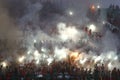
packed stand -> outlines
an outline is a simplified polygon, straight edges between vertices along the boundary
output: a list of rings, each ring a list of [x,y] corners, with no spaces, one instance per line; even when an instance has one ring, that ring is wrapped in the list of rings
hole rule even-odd
[[[0,80],[120,80],[120,70],[115,68],[112,70],[111,71],[105,68],[104,65],[100,66],[94,65],[96,66],[92,69],[86,69],[82,67],[80,68],[78,68],[74,66],[69,63],[65,62],[54,62],[54,63],[48,66],[44,65],[44,64],[40,67],[39,67],[32,63],[18,66],[11,66],[3,67],[1,64],[0,69]]]

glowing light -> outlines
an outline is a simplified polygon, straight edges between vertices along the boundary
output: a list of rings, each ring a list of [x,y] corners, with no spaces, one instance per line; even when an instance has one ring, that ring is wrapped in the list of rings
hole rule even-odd
[[[87,60],[86,58],[82,60],[81,58],[80,62],[83,66],[84,64]]]
[[[111,59],[112,57],[112,55],[110,53],[108,56],[108,59]]]
[[[27,54],[30,54],[31,52],[32,51],[28,51]]]
[[[52,59],[54,58],[48,58],[47,60],[49,66],[52,62],[54,60]]]
[[[74,12],[73,11],[69,11],[69,15],[72,16],[73,16]]]
[[[34,39],[34,43],[37,43],[37,40]]]
[[[97,8],[100,9],[100,5],[97,5]]]
[[[105,24],[105,21],[101,22],[104,24]]]
[[[24,61],[25,57],[26,56],[23,56],[21,57],[17,60],[21,63]]]
[[[70,55],[70,57],[77,58],[79,56],[79,52],[75,51],[77,52],[72,52]]]
[[[96,26],[93,24],[92,24],[88,26],[91,31],[94,32],[96,31]]]
[[[3,62],[1,63],[4,68],[8,65],[7,64],[6,62]]]
[[[56,60],[62,60],[67,58],[68,53],[68,49],[64,48],[60,49],[56,47],[54,53],[55,53],[54,57],[58,59]]]
[[[95,10],[95,5],[92,5],[91,8],[93,10]]]
[[[46,49],[42,47],[41,50],[42,52],[46,52]]]
[[[102,58],[103,57],[99,56],[95,59],[95,63],[101,60]]]
[[[47,58],[49,56],[44,54],[42,56],[43,58]]]
[[[37,49],[34,53],[34,55],[35,57],[40,55]]]
[[[64,30],[66,27],[66,23],[61,22],[57,24],[58,29],[60,30]]]
[[[111,58],[116,56],[116,52],[115,51],[111,51],[106,54],[108,54],[107,57],[109,59],[113,59]]]
[[[113,67],[112,63],[110,62],[108,65],[108,69],[111,70]]]
[[[40,61],[38,60],[36,60],[36,64],[39,64]]]
[[[64,41],[71,40],[76,41],[77,38],[78,40],[79,31],[74,27],[76,26],[68,26],[67,28],[66,24],[62,23],[63,24],[58,24],[58,30],[60,35],[58,36]]]
[[[42,41],[41,39],[41,43],[44,43],[43,39]]]
[[[114,59],[114,60],[118,60],[118,56],[117,55]]]
[[[39,64],[39,59],[40,61],[41,56],[38,50],[35,50],[33,55],[35,60],[36,60],[36,64]]]
[[[94,59],[95,59],[98,57],[96,56],[91,57]]]

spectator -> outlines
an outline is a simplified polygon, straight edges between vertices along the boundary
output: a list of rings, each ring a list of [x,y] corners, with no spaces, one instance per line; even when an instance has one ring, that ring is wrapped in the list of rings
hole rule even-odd
[[[112,80],[117,80],[117,71],[115,67],[112,71],[111,76]]]

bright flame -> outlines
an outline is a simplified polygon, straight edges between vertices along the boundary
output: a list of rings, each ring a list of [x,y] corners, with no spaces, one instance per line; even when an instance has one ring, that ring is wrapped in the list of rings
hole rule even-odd
[[[36,60],[36,64],[39,64],[40,61],[38,60]]]
[[[2,62],[2,66],[5,68],[7,65],[7,63],[6,62]]]
[[[64,48],[60,49],[56,47],[54,53],[55,53],[54,57],[58,59],[56,60],[62,60],[67,58],[68,53],[68,49]]]
[[[91,31],[94,32],[96,31],[96,26],[93,24],[92,24],[88,26]]]
[[[34,53],[34,59],[36,60],[36,64],[39,64],[39,60],[41,56],[39,52],[38,51],[37,49]]]
[[[21,63],[24,61],[25,57],[26,56],[23,56],[21,57],[17,60]]]
[[[34,55],[35,57],[40,55],[37,49],[34,53]]]
[[[99,56],[97,58],[96,56],[95,63],[101,60],[102,58],[103,57]]]
[[[42,52],[46,52],[46,49],[42,47],[41,50]]]
[[[48,58],[47,60],[49,66],[52,62],[54,60],[52,59],[54,58]]]
[[[65,23],[59,23],[58,26],[58,28],[60,36],[59,37],[64,41],[71,40],[76,41],[76,39],[78,39],[79,32],[78,31],[75,27],[76,26],[69,26],[67,27]]]
[[[111,70],[113,67],[112,63],[110,62],[108,65],[108,69]]]
[[[81,58],[80,62],[83,66],[84,64],[87,60],[86,58],[82,60]]]
[[[75,51],[77,52],[71,52],[70,57],[76,58],[79,57],[79,52]]]
[[[95,10],[95,5],[92,5],[91,8],[93,10]]]

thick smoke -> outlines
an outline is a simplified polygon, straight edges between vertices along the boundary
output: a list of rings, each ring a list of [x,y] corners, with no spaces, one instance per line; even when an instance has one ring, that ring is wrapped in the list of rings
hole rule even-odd
[[[14,53],[15,49],[19,47],[19,45],[20,44],[16,43],[20,41],[22,37],[22,33],[21,32],[17,26],[18,25],[15,25],[14,21],[9,15],[7,10],[4,6],[2,2],[1,0],[0,5],[0,37],[1,43],[0,41],[1,45],[2,49],[1,48],[2,53],[5,53],[0,55],[7,55],[5,56],[10,55],[12,54],[10,53]]]
[[[57,61],[61,61],[65,59],[69,57],[67,56],[74,57],[76,62],[77,61],[81,64],[83,64],[89,60],[90,61],[94,63],[103,63],[105,59],[106,64],[112,64],[114,60],[117,60],[116,62],[118,63],[118,58],[117,54],[118,52],[119,40],[117,36],[111,32],[109,30],[103,33],[103,35],[102,39],[95,39],[86,32],[82,28],[81,24],[88,23],[85,14],[89,5],[96,2],[92,0],[91,1],[81,0],[63,0],[56,2],[58,1],[49,2],[51,1],[44,1],[40,2],[40,0],[7,0],[3,1],[5,2],[4,6],[0,6],[0,38],[4,40],[5,39],[7,40],[8,52],[8,54],[10,49],[11,53],[15,53],[17,54],[18,52],[22,53],[25,57],[22,57],[22,61],[23,60],[26,56],[28,61],[32,61],[34,58],[36,62],[36,64],[41,64],[41,62],[49,61],[48,62],[48,66],[54,59]],[[94,31],[95,29],[94,30],[92,25],[91,27]],[[20,46],[20,45],[22,45],[22,50]],[[111,56],[115,58],[112,59]],[[23,53],[27,53],[28,54],[23,54]],[[20,62],[22,62],[21,60],[20,58]],[[24,49],[25,46],[25,51]]]
[[[104,47],[103,51],[108,51],[112,50],[113,51],[117,51],[117,49],[119,45],[119,40],[118,36],[109,31],[107,31],[104,36],[102,40],[103,42],[103,49]]]

